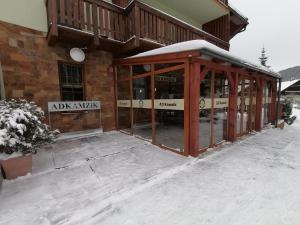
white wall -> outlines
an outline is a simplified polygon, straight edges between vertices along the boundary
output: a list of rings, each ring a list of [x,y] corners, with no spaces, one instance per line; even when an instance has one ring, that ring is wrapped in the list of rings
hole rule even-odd
[[[47,16],[46,5],[45,0],[0,0],[0,20],[3,21],[14,24],[33,29],[41,31],[47,32],[48,28],[47,27]]]

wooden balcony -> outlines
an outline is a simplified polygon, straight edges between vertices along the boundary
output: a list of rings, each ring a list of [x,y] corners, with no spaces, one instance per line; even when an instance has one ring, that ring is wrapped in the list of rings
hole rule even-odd
[[[228,0],[218,0],[221,2],[227,6],[228,6]]]
[[[125,8],[100,0],[48,0],[47,4],[48,12],[48,22],[49,26],[48,39],[50,45],[60,42],[81,47],[90,46],[100,49],[111,51],[118,54],[124,54],[152,49],[171,44],[196,39],[204,39],[224,49],[229,49],[228,38],[229,34],[220,29],[221,35],[214,36],[200,29],[190,25],[158,10],[142,3],[137,0],[133,1]]]

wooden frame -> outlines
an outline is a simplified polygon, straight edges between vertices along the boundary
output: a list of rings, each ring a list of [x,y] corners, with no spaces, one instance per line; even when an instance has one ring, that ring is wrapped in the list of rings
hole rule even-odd
[[[174,149],[158,145],[160,147],[186,156],[188,155],[197,156],[206,150],[199,147],[199,116],[200,83],[204,79],[208,72],[212,72],[211,87],[211,98],[215,99],[214,89],[215,81],[215,73],[222,73],[227,78],[229,86],[229,100],[227,124],[227,139],[224,141],[234,141],[239,137],[249,133],[252,129],[259,130],[262,128],[260,123],[261,119],[262,92],[265,82],[272,82],[272,92],[275,92],[274,85],[277,79],[253,70],[247,69],[238,66],[228,65],[224,65],[219,61],[207,61],[200,59],[201,53],[198,51],[188,51],[186,52],[165,54],[156,56],[124,59],[115,61],[117,65],[127,66],[144,65],[151,65],[151,72],[136,75],[133,77],[123,78],[115,83],[146,77],[151,77],[151,81],[152,91],[151,95],[152,115],[152,143],[157,145],[156,136],[154,100],[154,77],[158,74],[184,69],[184,99],[185,103],[184,108],[184,152],[179,152]],[[238,86],[241,79],[242,81],[242,94],[245,100],[245,89],[249,94],[249,98],[247,130],[243,129],[243,123],[241,123],[242,132],[239,136],[236,131],[237,121]],[[214,128],[211,121],[210,147],[215,147],[222,143],[217,143],[214,139]],[[171,63],[182,63],[179,65],[171,66],[167,68],[155,70],[155,64],[169,64]],[[272,94],[272,99],[271,108],[277,103]],[[211,120],[213,115],[214,105],[212,100]],[[254,80],[256,83],[256,96],[254,96]],[[245,80],[249,80],[249,87],[245,85]],[[255,107],[255,117],[252,115]],[[273,115],[272,109],[270,111],[270,116]],[[254,106],[254,97],[257,103]]]
[[[131,125],[130,132],[120,129],[119,124],[118,111],[118,107],[116,106],[116,112],[117,129],[124,133],[129,134],[135,136],[133,132],[133,127],[134,123],[133,118],[134,118],[133,111],[133,103],[132,105],[133,97],[133,81],[143,78],[150,77],[151,79],[151,96],[152,106],[151,110],[152,124],[152,144],[156,145],[162,148],[184,155],[188,155],[189,144],[188,137],[189,137],[188,130],[189,125],[188,116],[184,116],[184,136],[183,140],[184,146],[183,152],[179,152],[175,149],[157,144],[156,139],[156,126],[155,128],[156,119],[154,106],[155,94],[154,90],[155,88],[155,76],[157,75],[180,70],[184,70],[184,74],[183,74],[185,86],[184,84],[184,97],[186,103],[189,97],[186,97],[189,91],[189,70],[185,71],[189,66],[188,61],[176,61],[176,63],[182,63],[175,66],[171,66],[167,68],[155,70],[155,64],[150,64],[151,68],[151,72],[140,74],[133,76],[132,67],[139,64],[129,65],[130,70],[128,78],[117,79],[117,74],[115,75],[116,79],[115,85],[116,91],[116,102],[118,98],[118,91],[117,93],[119,83],[124,83],[128,82],[130,86],[130,117]],[[189,110],[189,104],[185,104],[184,114],[188,114]],[[137,136],[135,137],[145,140],[147,139]],[[164,64],[163,62],[158,64]],[[148,63],[144,65],[149,65]]]

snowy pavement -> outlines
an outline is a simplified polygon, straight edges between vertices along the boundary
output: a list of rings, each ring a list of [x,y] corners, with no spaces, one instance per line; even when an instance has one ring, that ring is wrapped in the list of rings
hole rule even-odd
[[[226,146],[219,151],[213,151],[199,158],[185,158],[167,151],[161,150],[143,141],[116,132],[104,134],[98,137],[89,138],[56,144],[39,153],[34,160],[34,170],[32,175],[13,181],[5,181],[0,196],[0,224],[11,225],[25,224],[36,225],[52,224],[131,225],[197,225],[202,224],[221,225],[298,225],[300,220],[300,122],[298,119],[294,125],[288,127],[284,130],[274,129],[269,129],[231,145]]]

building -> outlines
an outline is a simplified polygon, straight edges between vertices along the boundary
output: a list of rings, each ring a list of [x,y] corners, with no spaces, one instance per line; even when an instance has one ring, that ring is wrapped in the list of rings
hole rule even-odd
[[[265,124],[275,121],[276,84],[279,74],[267,69],[252,64],[230,54],[230,40],[239,33],[245,30],[249,20],[229,4],[227,0],[190,0],[186,1],[176,0],[169,1],[149,0],[114,0],[110,1],[96,0],[29,0],[25,1],[2,0],[0,10],[0,71],[3,75],[2,97],[13,98],[25,98],[34,101],[47,112],[47,120],[53,129],[59,129],[63,132],[77,131],[101,128],[105,131],[117,129],[150,140],[155,144],[185,155],[196,155],[205,149],[228,140],[234,141],[238,137],[254,130],[261,130]],[[70,58],[70,50],[81,47],[85,52],[85,61],[79,64]],[[189,40],[204,40],[194,42]],[[140,53],[143,54],[127,58]]]
[[[282,82],[281,87],[281,93],[282,97],[287,97],[285,98],[293,99],[294,102],[299,103],[300,103],[300,79],[294,79],[296,80],[286,81]]]

